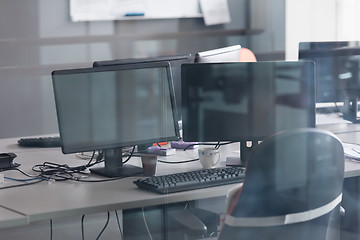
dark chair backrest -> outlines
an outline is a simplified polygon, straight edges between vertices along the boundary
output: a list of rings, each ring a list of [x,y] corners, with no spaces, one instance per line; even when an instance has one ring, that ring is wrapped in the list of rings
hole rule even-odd
[[[340,140],[333,134],[325,130],[310,129],[299,129],[282,132],[270,137],[255,147],[248,160],[246,176],[244,184],[234,206],[227,215],[227,220],[232,219],[241,220],[250,224],[227,224],[231,221],[226,221],[220,235],[221,239],[314,239],[325,239],[330,216],[338,204],[341,197],[344,173],[344,152]],[[286,219],[293,218],[290,222],[284,219],[284,223],[278,223],[279,219],[286,216]]]

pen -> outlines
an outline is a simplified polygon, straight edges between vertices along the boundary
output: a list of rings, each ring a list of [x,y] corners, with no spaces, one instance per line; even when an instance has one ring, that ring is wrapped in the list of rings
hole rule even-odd
[[[144,13],[138,12],[128,12],[130,13],[126,13],[125,16],[144,16]]]

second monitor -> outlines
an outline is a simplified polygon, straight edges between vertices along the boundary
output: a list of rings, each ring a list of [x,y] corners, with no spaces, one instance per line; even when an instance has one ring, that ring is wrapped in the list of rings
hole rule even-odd
[[[132,58],[122,59],[103,61],[97,61],[93,63],[93,67],[110,66],[122,65],[133,64],[151,63],[164,62],[169,62],[170,66],[170,69],[173,81],[173,85],[175,94],[175,100],[177,109],[181,109],[181,65],[184,63],[189,63],[192,61],[191,54],[183,54],[181,55],[176,55],[164,56],[144,58]],[[176,118],[177,120],[181,120],[180,110]]]
[[[247,63],[218,63],[196,64],[186,64],[182,66],[183,134],[185,141],[211,142],[224,141],[232,141],[241,142],[241,156],[243,163],[246,159],[247,149],[244,144],[248,141],[257,142],[279,131],[296,128],[315,127],[314,63],[309,61],[303,62],[269,62]]]

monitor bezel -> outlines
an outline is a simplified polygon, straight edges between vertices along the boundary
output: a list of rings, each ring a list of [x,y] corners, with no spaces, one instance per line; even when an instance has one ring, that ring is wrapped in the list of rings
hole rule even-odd
[[[302,60],[307,60],[317,58],[330,57],[343,56],[360,55],[360,41],[312,41],[310,42],[299,42],[299,60],[304,59]],[[319,46],[320,43],[322,47],[324,45],[330,46],[328,47],[330,48],[322,48],[312,47],[315,46]],[[311,48],[305,48],[305,44],[309,44]],[[356,46],[348,46],[352,43],[356,44]],[[316,53],[316,57],[313,57],[314,53]],[[346,46],[338,46],[345,44],[346,44]],[[334,47],[329,47],[332,46]]]
[[[144,144],[150,144],[159,142],[170,141],[176,141],[180,139],[178,123],[176,118],[177,110],[175,102],[175,98],[172,78],[170,68],[170,64],[167,62],[158,62],[154,63],[141,63],[100,67],[92,68],[69,69],[61,70],[55,70],[51,72],[55,100],[56,110],[59,132],[62,144],[61,148],[63,153],[65,154],[89,151],[101,150],[126,147],[139,145]],[[61,118],[62,111],[57,100],[56,87],[56,80],[53,78],[57,75],[79,74],[84,73],[88,73],[99,72],[128,70],[135,69],[143,69],[146,68],[165,68],[167,76],[172,110],[174,130],[174,135],[160,138],[145,139],[141,140],[125,142],[116,142],[104,144],[92,144],[84,146],[84,144],[80,144],[76,145],[72,144],[67,145],[66,140],[67,136],[64,136],[63,131],[64,126],[63,125]]]
[[[134,64],[150,63],[159,62],[169,62],[170,64],[171,73],[173,73],[172,66],[178,62],[183,62],[180,64],[189,63],[193,63],[192,54],[181,54],[179,55],[172,55],[162,56],[143,58],[130,58],[110,60],[101,61],[97,61],[93,62],[93,67],[99,67],[119,65]],[[181,91],[181,64],[179,70],[180,74],[175,78],[173,74],[173,84],[175,96],[175,103],[178,110],[180,110],[182,106]],[[178,111],[176,116],[178,121],[182,120],[181,111]]]
[[[143,63],[162,62],[167,62],[185,60],[191,61],[191,54],[182,54],[180,55],[159,56],[158,57],[138,58],[133,58],[117,59],[111,60],[97,61],[93,62],[93,67],[100,67],[109,66],[120,65],[133,64],[135,63],[139,64]]]

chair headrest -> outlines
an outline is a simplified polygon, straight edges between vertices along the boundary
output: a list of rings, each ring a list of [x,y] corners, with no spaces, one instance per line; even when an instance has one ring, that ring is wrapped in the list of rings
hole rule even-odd
[[[248,160],[246,176],[241,196],[239,200],[240,205],[245,204],[258,205],[257,209],[250,210],[242,212],[244,215],[271,216],[300,212],[320,207],[334,199],[341,194],[344,174],[344,151],[340,140],[333,134],[325,130],[306,128],[281,132],[264,140],[264,141],[254,148]]]

